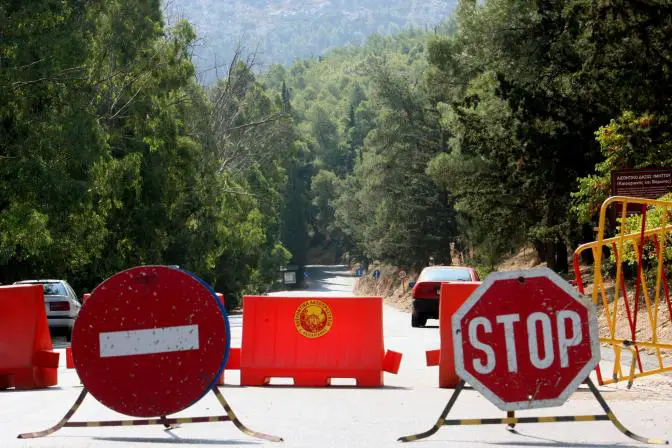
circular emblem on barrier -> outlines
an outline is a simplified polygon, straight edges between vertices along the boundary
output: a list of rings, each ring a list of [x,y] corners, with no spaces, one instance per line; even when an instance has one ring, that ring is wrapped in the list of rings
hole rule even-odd
[[[310,338],[317,338],[322,336],[329,332],[333,324],[333,315],[328,305],[322,301],[318,300],[307,300],[300,305],[297,309],[294,316],[294,323],[298,332],[305,337]]]

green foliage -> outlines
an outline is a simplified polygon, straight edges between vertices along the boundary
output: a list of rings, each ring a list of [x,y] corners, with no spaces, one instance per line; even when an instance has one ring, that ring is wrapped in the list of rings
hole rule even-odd
[[[25,278],[68,278],[76,287],[90,290],[111,274],[138,264],[177,264],[200,276],[233,299],[244,292],[262,291],[274,281],[279,266],[292,257],[280,241],[287,171],[295,170],[297,137],[292,120],[286,115],[279,95],[266,89],[256,81],[249,67],[235,59],[227,78],[207,92],[196,83],[194,67],[190,59],[196,34],[185,20],[164,27],[160,1],[134,2],[125,0],[80,2],[44,0],[26,3],[14,2],[0,4],[0,102],[0,282],[13,281]]]
[[[625,137],[634,154],[621,156],[621,167],[668,163],[669,147],[665,146],[668,96],[657,97],[653,85],[671,72],[654,66],[668,67],[664,39],[670,34],[669,24],[659,18],[670,8],[661,2],[613,2],[603,5],[578,0],[544,3],[533,1],[491,0],[484,2],[462,2],[453,18],[432,34],[405,32],[391,38],[373,37],[360,49],[347,47],[330,52],[323,58],[296,62],[288,69],[273,68],[266,80],[278,90],[289,88],[293,113],[318,169],[329,170],[345,181],[339,197],[333,201],[336,228],[344,234],[343,249],[391,263],[403,256],[405,262],[422,264],[430,254],[437,256],[453,241],[459,251],[473,253],[475,262],[491,266],[523,244],[534,244],[540,259],[559,272],[567,269],[568,248],[584,237],[574,213],[578,204],[584,218],[593,211],[595,201],[588,198],[605,185],[602,178],[614,167],[604,150],[617,142],[595,141],[595,131],[623,112],[629,103],[636,104],[635,115],[652,119],[650,133]],[[313,198],[322,217],[333,192],[327,191],[324,198]],[[324,240],[325,224],[313,223],[313,243]],[[572,192],[593,189],[587,196],[580,192],[572,204]],[[660,111],[648,117],[646,108]],[[639,74],[626,68],[632,62]],[[591,173],[598,162],[598,177]],[[430,178],[440,189],[428,184]],[[641,56],[648,53],[651,63]],[[638,100],[630,92],[638,91]]]
[[[496,271],[495,266],[488,264],[484,264],[486,265],[481,264],[477,261],[465,260],[465,264],[473,267],[476,271],[481,281],[485,281],[488,275]]]
[[[567,244],[574,244],[583,237],[573,213],[588,221],[608,190],[608,178],[611,168],[669,164],[669,146],[664,145],[669,97],[666,86],[657,92],[654,85],[669,86],[669,48],[664,48],[672,30],[663,17],[671,11],[668,2],[621,1],[602,3],[573,0],[554,2],[491,0],[484,2],[463,2],[456,12],[457,33],[429,42],[430,78],[437,88],[433,94],[445,128],[452,134],[450,155],[442,155],[430,164],[429,174],[455,197],[457,211],[468,218],[459,231],[482,254],[492,261],[525,240],[534,244],[541,259],[557,270],[567,269]],[[598,132],[599,140],[594,140],[595,131],[624,110],[635,110],[635,116],[623,115],[618,126],[629,127],[642,119],[652,130],[616,129],[614,123]],[[485,232],[478,232],[479,223],[492,224]],[[605,141],[604,130],[614,134]],[[591,173],[597,163],[598,176]],[[631,147],[630,152],[615,148]],[[618,151],[617,164],[612,151]],[[612,140],[620,133],[621,141]]]
[[[320,170],[312,179],[311,186],[312,202],[314,217],[313,215],[312,224],[316,232],[330,240],[336,239],[340,237],[337,233],[334,202],[339,196],[342,188],[342,181],[332,171]]]
[[[465,93],[469,97],[477,97],[479,101],[451,106],[442,102],[437,105],[443,127],[452,131],[453,136],[450,140],[451,152],[443,152],[428,163],[427,174],[446,190],[455,202],[461,236],[458,240],[460,249],[471,246],[484,264],[494,266],[506,254],[513,250],[525,240],[526,232],[534,223],[531,219],[526,219],[524,212],[525,205],[533,200],[533,193],[525,191],[526,186],[516,164],[508,162],[511,166],[504,170],[502,160],[508,160],[510,151],[519,147],[519,141],[508,131],[517,124],[508,104],[497,96],[495,89],[497,83],[492,73],[485,73],[472,80]]]
[[[585,222],[590,222],[599,210],[602,203],[610,194],[611,186],[611,171],[628,168],[667,167],[672,166],[672,131],[668,116],[649,113],[638,115],[626,110],[623,114],[598,130],[596,134],[604,160],[594,166],[596,174],[579,179],[579,190],[572,195],[574,204],[573,209],[579,219]]]
[[[668,230],[657,235],[658,249],[656,243],[653,239],[647,239],[642,247],[642,266],[645,277],[650,281],[654,281],[662,265],[662,274],[667,277],[666,267],[669,267],[672,262],[672,233]],[[658,199],[669,202],[667,206],[652,206],[647,210],[645,226],[643,226],[643,216],[639,214],[628,216],[623,224],[620,218],[617,230],[618,234],[636,234],[654,229],[665,228],[669,229],[672,224],[672,192]],[[623,246],[620,252],[620,259],[624,266],[631,268],[635,272],[639,259],[636,247],[628,241]],[[616,254],[611,252],[608,262],[609,266],[616,266]],[[662,254],[660,260],[658,252],[662,248]]]
[[[261,291],[274,281],[280,264],[309,262],[309,249],[408,266],[450,262],[450,244],[487,270],[522,244],[533,244],[540,258],[559,271],[567,269],[567,247],[587,236],[580,232],[607,194],[612,169],[671,165],[670,129],[672,6],[663,0],[563,1],[499,0],[461,2],[453,16],[430,32],[414,28],[386,37],[416,20],[439,17],[435,9],[451,1],[414,9],[409,2],[377,3],[371,0],[358,9],[348,0],[331,1],[318,15],[312,0],[291,11],[292,2],[266,6],[289,21],[263,22],[261,2],[245,3],[253,16],[220,27],[227,37],[213,38],[218,57],[224,55],[229,69],[197,75],[191,59],[198,33],[184,20],[165,26],[159,0],[1,2],[0,8],[0,282],[29,277],[64,277],[87,290],[118,270],[145,263],[179,264],[207,280],[234,302],[242,293]],[[345,41],[358,44],[333,49],[319,57],[271,67],[262,77],[231,41],[243,28],[269,30],[265,54],[318,54]],[[241,2],[184,2],[195,18],[242,11]],[[310,23],[295,31],[292,19]],[[363,33],[375,28],[380,33],[365,40]],[[206,89],[197,84],[197,77],[211,85]]]

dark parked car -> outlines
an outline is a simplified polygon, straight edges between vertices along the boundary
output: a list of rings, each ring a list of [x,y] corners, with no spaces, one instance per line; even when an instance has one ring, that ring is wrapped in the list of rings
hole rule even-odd
[[[413,304],[412,311],[412,327],[424,327],[428,318],[439,319],[439,299],[440,287],[442,282],[479,281],[478,275],[473,268],[460,266],[431,266],[423,269],[416,282],[408,282],[412,289]]]
[[[74,291],[66,281],[62,280],[24,280],[13,283],[17,285],[34,284],[38,284],[43,285],[45,306],[49,327],[53,334],[60,333],[66,335],[67,341],[71,341],[72,331],[77,316],[81,308],[81,304]]]

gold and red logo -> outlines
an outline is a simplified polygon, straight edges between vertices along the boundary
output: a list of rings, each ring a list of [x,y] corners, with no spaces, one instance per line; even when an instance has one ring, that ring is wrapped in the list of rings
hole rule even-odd
[[[297,308],[294,317],[294,323],[298,332],[305,337],[310,338],[317,338],[326,334],[331,328],[333,324],[333,315],[328,305],[321,300],[312,299],[304,302]]]

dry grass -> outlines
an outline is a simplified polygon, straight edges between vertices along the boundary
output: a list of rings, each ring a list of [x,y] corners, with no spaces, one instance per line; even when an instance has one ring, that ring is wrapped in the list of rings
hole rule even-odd
[[[399,276],[401,269],[393,267],[381,265],[371,265],[369,268],[369,276],[360,278],[355,291],[357,295],[371,295],[384,297],[386,303],[394,307],[403,311],[411,311],[412,299],[409,288],[407,288],[408,281],[417,278],[418,273],[414,272],[407,273],[407,277],[402,280]],[[381,275],[378,281],[374,280],[370,274],[376,270],[380,270]]]

